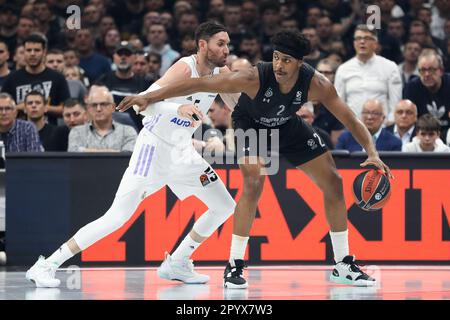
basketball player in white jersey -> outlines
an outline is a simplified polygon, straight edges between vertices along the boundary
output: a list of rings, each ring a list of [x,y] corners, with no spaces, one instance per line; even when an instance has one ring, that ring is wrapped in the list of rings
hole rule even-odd
[[[143,128],[138,137],[134,150],[111,207],[103,216],[80,229],[73,237],[46,259],[42,255],[38,260],[26,273],[26,278],[34,282],[37,287],[58,287],[61,281],[55,278],[55,272],[65,261],[121,227],[133,214],[144,197],[152,194],[166,185],[181,199],[194,195],[206,204],[208,209],[196,222],[191,231],[171,255],[167,254],[163,263],[158,269],[158,274],[162,279],[177,280],[187,283],[207,283],[209,276],[195,272],[190,257],[200,244],[233,214],[235,207],[235,202],[220,179],[211,167],[194,149],[191,138],[194,131],[200,125],[202,116],[207,112],[218,93],[197,93],[189,96],[173,98],[155,104],[144,113]],[[173,81],[197,77],[209,76],[223,72],[230,72],[225,65],[229,52],[228,45],[230,40],[224,26],[213,22],[205,22],[196,29],[197,54],[182,58],[169,69],[166,74],[142,94],[161,88]],[[222,94],[222,98],[231,105],[235,105],[239,95],[230,95]]]

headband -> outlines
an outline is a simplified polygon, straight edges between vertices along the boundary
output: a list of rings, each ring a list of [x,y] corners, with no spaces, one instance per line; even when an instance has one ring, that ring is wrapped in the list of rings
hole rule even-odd
[[[274,50],[276,50],[289,55],[295,58],[296,59],[303,59],[303,55],[302,55],[297,51],[294,49],[287,46],[285,46],[282,44],[277,44],[275,45],[274,46]]]

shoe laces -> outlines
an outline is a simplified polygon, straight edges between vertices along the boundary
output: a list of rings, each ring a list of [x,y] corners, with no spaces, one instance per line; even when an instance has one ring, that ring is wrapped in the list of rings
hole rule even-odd
[[[243,273],[243,269],[247,267],[245,264],[241,266],[234,266],[231,267],[231,271],[232,277],[242,277]]]

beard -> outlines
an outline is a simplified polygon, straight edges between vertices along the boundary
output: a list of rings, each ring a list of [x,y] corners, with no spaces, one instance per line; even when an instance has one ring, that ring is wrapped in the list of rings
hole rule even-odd
[[[132,64],[120,64],[120,62],[117,66],[117,69],[121,72],[126,73],[130,71],[132,66],[130,65]]]
[[[226,62],[226,60],[223,60],[215,54],[210,50],[208,49],[207,51],[206,60],[208,63],[209,64],[220,68],[225,66]]]

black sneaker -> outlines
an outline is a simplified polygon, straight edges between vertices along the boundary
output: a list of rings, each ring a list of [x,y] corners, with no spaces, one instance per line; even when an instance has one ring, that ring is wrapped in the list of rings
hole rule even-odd
[[[224,273],[224,287],[232,289],[244,289],[248,287],[248,284],[246,280],[243,276],[243,270],[245,267],[244,260],[237,259],[239,260],[233,260],[227,264]]]

